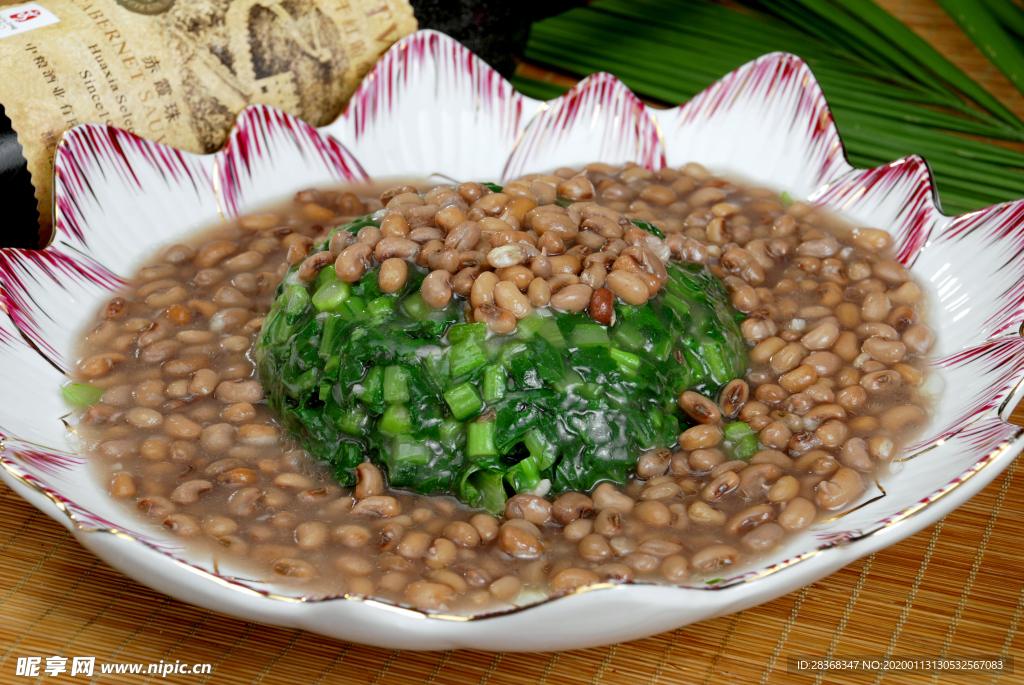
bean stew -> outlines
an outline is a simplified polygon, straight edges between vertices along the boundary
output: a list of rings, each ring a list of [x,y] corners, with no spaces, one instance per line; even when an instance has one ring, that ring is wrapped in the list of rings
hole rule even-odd
[[[699,164],[659,170],[598,164],[523,177],[502,187],[484,183],[308,190],[265,212],[241,217],[166,248],[137,272],[129,288],[107,303],[81,339],[75,382],[63,390],[81,409],[77,429],[110,495],[183,539],[192,553],[308,596],[365,595],[449,614],[494,610],[599,582],[641,581],[699,586],[729,576],[816,522],[853,506],[922,429],[929,416],[927,354],[935,338],[924,320],[925,293],[890,254],[891,238],[883,229],[850,226],[831,214],[774,192],[713,176]]]

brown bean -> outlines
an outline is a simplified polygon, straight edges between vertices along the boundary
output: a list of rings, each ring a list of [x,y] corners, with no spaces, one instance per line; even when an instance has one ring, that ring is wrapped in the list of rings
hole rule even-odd
[[[600,577],[592,571],[578,568],[569,568],[560,572],[553,577],[550,584],[553,592],[566,592],[581,587],[594,584],[601,581]]]
[[[778,331],[778,326],[773,319],[755,315],[747,318],[741,323],[741,331],[745,339],[749,341],[758,342],[774,336]]]
[[[719,405],[722,415],[732,418],[736,416],[744,406],[749,398],[749,386],[743,379],[735,379],[728,383],[722,391],[719,397]]]
[[[536,208],[525,215],[525,225],[533,229],[538,235],[542,237],[550,233],[555,237],[563,241],[575,238],[579,231],[578,225],[565,213],[551,211],[545,208]]]
[[[882,393],[899,387],[902,383],[902,378],[898,372],[890,370],[881,370],[866,374],[860,379],[860,385],[870,393]]]
[[[880,337],[873,336],[863,342],[861,349],[873,359],[888,364],[893,364],[902,361],[906,355],[906,347],[902,342],[886,340]]]
[[[721,411],[717,405],[709,399],[698,393],[691,391],[685,391],[679,398],[678,402],[680,409],[697,422],[703,424],[717,424],[721,418]]]
[[[156,495],[149,495],[140,499],[136,504],[136,508],[141,512],[153,518],[162,519],[176,511],[176,507],[171,501],[164,497]]]
[[[445,526],[442,534],[444,538],[449,540],[459,547],[468,548],[476,547],[481,541],[481,536],[475,527],[468,523],[461,521],[453,521]],[[497,530],[497,526],[495,526],[495,535]]]
[[[785,530],[779,525],[772,522],[768,522],[758,527],[744,535],[741,539],[743,546],[754,552],[763,552],[775,546],[782,539],[785,534]]]
[[[506,310],[502,308],[489,304],[484,304],[474,308],[474,320],[478,322],[483,322],[487,324],[490,329],[499,334],[509,334],[516,330],[517,325],[515,316]]]
[[[400,290],[406,284],[408,277],[408,265],[406,261],[398,258],[388,258],[381,265],[378,274],[378,285],[383,292],[390,293],[394,293]]]
[[[170,496],[170,500],[177,504],[192,504],[196,502],[201,494],[212,490],[213,484],[206,480],[196,479],[184,483],[180,485],[174,490]]]
[[[829,480],[822,481],[817,485],[816,497],[818,504],[825,509],[832,510],[840,508],[853,501],[863,493],[864,485],[860,475],[854,470],[844,467],[836,471]]]
[[[838,325],[832,322],[824,322],[819,325],[804,335],[801,339],[801,343],[807,348],[813,350],[825,350],[830,348],[836,341],[839,337],[840,331]]]
[[[882,260],[875,263],[872,268],[873,274],[878,278],[891,284],[898,285],[910,280],[909,272],[900,263],[890,260]]]
[[[137,428],[144,429],[151,429],[160,427],[163,424],[164,418],[162,414],[156,410],[142,407],[135,407],[126,412],[126,421]]]
[[[356,548],[364,546],[369,540],[370,536],[370,532],[362,526],[349,524],[351,525],[343,525],[333,529],[331,533],[332,538],[344,546],[351,548]]]
[[[607,560],[611,558],[613,554],[611,547],[605,537],[596,533],[592,533],[583,538],[579,543],[577,547],[578,554],[584,559],[593,563],[599,563]]]
[[[807,500],[801,497],[796,497],[788,501],[785,508],[779,514],[777,519],[779,524],[784,530],[792,532],[804,529],[814,522],[817,513],[814,504]]]
[[[615,311],[614,307],[615,299],[615,295],[610,289],[599,287],[592,293],[588,307],[589,314],[594,321],[603,325],[613,325],[615,321]]]
[[[640,493],[639,498],[644,501],[651,501],[669,499],[678,495],[681,491],[680,485],[672,481],[660,482],[651,481]]]
[[[839,458],[840,463],[844,466],[858,471],[869,472],[874,470],[874,464],[869,454],[866,442],[861,438],[854,437],[844,442],[840,451]]]
[[[886,430],[892,433],[896,433],[909,425],[920,423],[926,419],[926,413],[919,407],[912,405],[899,405],[888,409],[879,417],[882,427]]]
[[[396,547],[396,551],[401,557],[411,560],[415,560],[423,558],[426,554],[433,541],[433,537],[422,531],[412,530],[405,535]]]
[[[628,514],[632,511],[634,504],[634,500],[610,483],[605,482],[597,486],[594,490],[591,495],[594,505],[598,510],[613,508],[624,514]]]
[[[235,253],[239,249],[235,243],[228,241],[221,240],[209,243],[200,250],[194,259],[195,264],[199,269],[212,267],[227,257]]]
[[[699,425],[692,427],[681,433],[678,440],[681,447],[685,450],[691,450],[714,447],[720,443],[723,437],[721,429],[716,425]]]
[[[842,360],[835,354],[831,352],[815,352],[804,357],[801,363],[813,367],[816,372],[818,377],[825,377],[830,376],[838,370],[842,364]]]
[[[356,243],[345,248],[338,256],[334,265],[336,276],[342,281],[348,283],[355,283],[360,280],[372,263],[373,249],[364,243]],[[381,245],[390,240],[405,240],[397,238],[391,238],[380,241],[377,246],[377,250],[381,252]],[[393,255],[380,259],[382,262]]]
[[[593,291],[589,286],[582,284],[575,284],[573,285],[568,285],[551,296],[550,303],[555,309],[576,313],[580,312],[587,308]]]
[[[528,559],[537,558],[543,551],[543,545],[533,533],[520,527],[511,525],[511,521],[502,526],[499,535],[499,545],[503,552],[517,559]]]
[[[769,463],[759,463],[745,467],[739,473],[739,488],[747,498],[761,497],[768,488],[767,483],[778,479],[782,473],[782,468],[775,464]]]
[[[257,403],[263,399],[263,392],[262,385],[257,381],[234,380],[230,381],[223,381],[218,384],[214,396],[223,401],[233,403],[240,402]]]
[[[770,365],[771,371],[776,374],[782,374],[796,368],[807,353],[807,351],[801,345],[794,343],[790,343],[771,356]]]
[[[710,481],[701,491],[702,498],[707,501],[717,501],[723,499],[737,489],[740,483],[740,477],[733,471],[725,471]]]
[[[923,355],[927,353],[934,343],[934,335],[926,326],[919,324],[913,324],[902,333],[902,341],[910,352],[919,355]]]
[[[596,505],[590,497],[578,492],[569,492],[559,496],[552,505],[551,513],[557,522],[563,525],[567,525],[572,522],[590,515]]]
[[[887,296],[881,292],[871,292],[866,295],[861,305],[861,316],[864,321],[873,322],[884,321],[891,309],[891,304]]]
[[[607,538],[612,538],[618,536],[622,530],[622,515],[618,509],[612,507],[600,510],[594,521],[593,528],[594,532]]]
[[[694,522],[701,525],[716,526],[723,526],[727,519],[725,514],[715,509],[703,501],[699,500],[694,502],[688,507],[687,512],[688,517]]]
[[[296,558],[285,557],[274,560],[271,566],[272,571],[277,575],[300,580],[306,580],[316,576],[316,572],[313,566],[307,562]]]
[[[495,596],[506,601],[510,601],[516,597],[520,592],[522,587],[522,583],[515,575],[507,575],[493,581],[489,587],[489,592]]]
[[[283,473],[275,477],[274,484],[278,486],[299,490],[307,489],[315,485],[312,480],[301,474],[292,472]]]
[[[89,379],[95,379],[107,374],[113,367],[117,363],[124,361],[125,357],[123,354],[107,352],[91,357],[79,366],[79,371],[82,376]],[[180,346],[177,342],[173,344]]]
[[[794,393],[799,392],[807,388],[817,380],[817,373],[814,367],[809,365],[804,364],[781,376],[778,381],[781,386],[788,391]]]
[[[505,516],[509,519],[524,519],[536,525],[542,525],[550,521],[552,517],[552,504],[542,497],[526,494],[517,494],[507,500],[505,507]]]
[[[381,495],[384,491],[384,481],[382,473],[378,467],[368,462],[362,462],[356,468],[357,483],[354,493],[356,498],[360,500],[372,496]]]
[[[351,510],[352,514],[361,515],[370,515],[384,518],[388,517],[397,516],[401,511],[401,506],[395,498],[390,496],[371,496],[360,500],[354,504]]]
[[[799,492],[800,483],[794,476],[786,475],[778,479],[771,487],[768,491],[767,497],[768,501],[775,503],[787,502],[794,498]]]
[[[218,385],[220,380],[219,375],[214,371],[210,369],[201,369],[196,371],[188,387],[189,392],[196,396],[206,396],[212,394]]]
[[[570,542],[578,542],[591,533],[594,527],[594,519],[577,519],[565,525],[562,532],[564,539]]]
[[[739,554],[733,547],[723,544],[713,544],[698,551],[692,558],[692,566],[697,570],[701,572],[707,572],[714,571],[733,564],[739,560]]]
[[[191,538],[199,535],[202,531],[198,523],[190,516],[181,513],[168,515],[162,522],[162,526],[178,536]]]
[[[640,305],[646,303],[650,296],[649,288],[636,274],[623,270],[616,270],[608,274],[606,281],[606,286],[625,302],[632,305]]]
[[[788,443],[793,434],[790,429],[783,421],[773,421],[760,430],[758,438],[761,443],[767,446],[778,449],[783,449]]]
[[[774,520],[776,516],[775,511],[770,505],[761,504],[750,507],[736,514],[726,523],[725,532],[734,536],[742,536],[760,525]]]
[[[422,283],[421,288],[421,294],[425,302],[432,308],[437,309],[441,309],[447,306],[451,299],[453,292],[451,286],[451,276],[450,272],[442,270],[437,270],[429,273]]]
[[[318,521],[305,521],[297,526],[295,530],[295,540],[301,550],[313,550],[318,549],[324,545],[328,536],[328,532],[326,526],[322,523]]]
[[[487,514],[476,514],[470,518],[469,522],[475,529],[483,542],[488,543],[496,539],[499,533],[499,527],[498,523],[494,517]]]
[[[541,307],[549,304],[552,295],[551,288],[543,278],[539,277],[535,277],[530,283],[527,291],[527,295],[532,305],[536,307]]]
[[[696,471],[710,471],[715,467],[725,461],[724,453],[718,449],[713,448],[711,449],[696,449],[691,452],[686,460],[689,467]],[[686,453],[678,453],[682,456]],[[672,462],[675,463],[675,457]]]
[[[424,563],[428,568],[439,569],[449,566],[458,558],[458,550],[453,542],[445,538],[434,538],[424,554]]]
[[[663,475],[668,469],[672,454],[667,448],[657,448],[648,450],[641,454],[636,468],[637,474],[640,478],[648,479]]]
[[[137,493],[137,488],[130,474],[123,472],[115,473],[111,480],[109,491],[112,497],[123,499],[134,497]]]
[[[853,229],[850,235],[851,241],[857,246],[869,251],[880,252],[886,249],[891,245],[892,241],[890,234],[882,230],[862,227],[858,227]]]
[[[511,281],[501,281],[495,285],[493,291],[495,303],[498,306],[513,314],[517,319],[521,319],[529,315],[532,310],[532,306],[528,297]]]
[[[772,357],[787,346],[787,342],[780,338],[772,336],[761,340],[748,354],[750,361],[757,364],[765,364],[769,362]]]

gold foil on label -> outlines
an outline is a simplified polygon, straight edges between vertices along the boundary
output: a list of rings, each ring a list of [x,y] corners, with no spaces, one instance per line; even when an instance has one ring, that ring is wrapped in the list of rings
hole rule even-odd
[[[318,127],[334,120],[379,56],[398,40],[416,29],[417,24],[407,0],[38,0],[34,3],[55,14],[59,22],[0,39],[0,98],[24,151],[39,203],[41,236],[47,241],[51,219],[53,150],[61,133],[79,123],[107,124],[193,153],[211,153],[222,147],[239,111],[251,103],[273,105]]]

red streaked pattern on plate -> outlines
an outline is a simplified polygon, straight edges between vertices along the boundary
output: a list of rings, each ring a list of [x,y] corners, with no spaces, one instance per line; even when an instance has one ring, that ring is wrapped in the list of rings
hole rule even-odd
[[[85,213],[80,204],[80,198],[86,196],[96,197],[93,186],[99,179],[111,174],[127,187],[136,189],[140,193],[146,191],[129,156],[158,171],[165,179],[180,183],[186,180],[198,191],[200,187],[209,187],[210,179],[198,157],[113,127],[90,125],[75,128],[64,135],[59,144],[60,153],[55,156],[54,167],[56,180],[65,192],[54,194],[56,233],[84,248],[88,247]]]
[[[956,217],[942,233],[937,235],[925,255],[927,257],[943,255],[952,260],[956,256],[963,256],[967,259],[989,264],[988,274],[995,297],[985,302],[974,301],[964,302],[962,306],[968,306],[976,313],[964,324],[989,337],[1002,336],[1017,336],[1024,321],[1024,200],[994,206]],[[936,264],[936,270],[941,269],[942,265]]]
[[[873,169],[855,170],[836,180],[810,198],[812,203],[852,217],[877,215],[880,209],[893,215],[888,225],[893,237],[894,258],[909,267],[913,265],[934,228],[944,217],[936,206],[931,174],[924,160],[916,154]]]
[[[731,109],[746,106],[757,108],[767,107],[775,100],[794,99],[791,127],[800,131],[807,140],[804,152],[815,171],[814,185],[822,184],[847,169],[840,140],[827,103],[808,66],[799,58],[790,54],[778,52],[765,55],[730,73],[680,107],[680,125],[694,125],[714,118]]]
[[[449,81],[443,85],[456,91],[469,90],[477,102],[482,114],[497,117],[502,130],[514,139],[520,130],[523,112],[523,97],[492,68],[459,43],[442,34],[431,31],[420,31],[404,38],[383,55],[372,71],[363,81],[351,100],[349,106],[343,116],[349,120],[356,140],[362,137],[373,120],[391,111],[401,103],[401,92],[412,76],[415,68],[429,62],[438,70],[438,77]]]
[[[246,209],[265,202],[265,198],[251,197],[251,190],[248,186],[258,168],[274,167],[274,157],[283,153],[298,152],[308,165],[318,165],[326,170],[332,180],[338,183],[367,181],[368,177],[359,163],[342,144],[330,136],[320,133],[317,129],[289,114],[265,105],[253,105],[246,108],[239,116],[226,145],[218,154],[215,180],[223,211],[233,217]]]
[[[85,458],[80,455],[51,449],[10,438],[4,436],[0,436],[4,443],[4,453],[13,455],[23,463],[38,473],[54,476],[63,471],[68,471],[85,463]]]
[[[548,103],[530,122],[502,172],[502,180],[511,180],[533,170],[551,170],[555,167],[582,163],[587,160],[577,159],[582,151],[591,161],[596,159],[615,164],[631,161],[652,170],[661,169],[667,162],[657,125],[645,106],[621,81],[606,73],[597,73],[583,80],[562,96]],[[580,139],[589,139],[590,145],[584,150],[579,149]]]
[[[927,447],[939,440],[945,440],[961,431],[981,417],[1000,406],[1021,380],[1024,363],[1024,339],[1004,337],[986,341],[979,345],[933,360],[932,364],[936,368],[945,370],[947,393],[956,392],[955,407],[939,426],[929,427],[916,443],[906,448],[907,453],[914,453]],[[939,401],[941,408],[953,399],[944,395]]]
[[[123,287],[126,282],[99,265],[82,257],[69,256],[52,246],[44,250],[0,249],[0,304],[26,338],[53,364],[65,370],[69,365],[62,352],[55,348],[44,331],[60,324],[47,309],[46,302],[58,291],[82,290],[81,286],[88,284],[110,291]]]

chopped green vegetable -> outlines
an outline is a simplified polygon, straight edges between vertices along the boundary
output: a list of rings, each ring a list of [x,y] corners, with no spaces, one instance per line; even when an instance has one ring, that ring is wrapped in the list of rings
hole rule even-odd
[[[783,191],[780,196],[782,203],[787,206],[793,204],[794,200],[791,195],[787,191]]]
[[[498,456],[498,452],[495,442],[496,425],[494,421],[478,421],[467,424],[467,456],[471,459]]]
[[[410,394],[408,384],[408,373],[401,365],[390,365],[385,368],[383,391],[383,400],[388,403],[398,403],[410,401]]]
[[[723,431],[727,449],[734,458],[747,460],[757,453],[759,447],[757,435],[749,425],[743,422],[733,422],[725,425]]]
[[[478,413],[482,407],[483,403],[475,386],[469,382],[464,382],[452,388],[444,393],[444,398],[451,410],[454,418],[460,421],[464,420]]]
[[[602,326],[588,316],[539,308],[520,321],[514,335],[494,335],[484,324],[465,321],[465,303],[456,300],[441,310],[430,309],[419,293],[426,270],[410,262],[408,282],[398,293],[384,294],[373,270],[356,283],[344,284],[327,267],[307,286],[293,279],[293,266],[265,319],[254,353],[268,400],[290,434],[315,456],[328,463],[335,478],[345,485],[355,484],[355,467],[366,457],[385,468],[390,484],[423,493],[448,492],[475,506],[499,513],[509,492],[532,492],[546,479],[554,492],[590,489],[602,481],[625,482],[643,450],[675,443],[683,419],[674,400],[688,388],[709,396],[746,370],[746,351],[737,316],[721,283],[702,265],[667,264],[668,282],[659,294],[641,307],[616,303],[614,325]],[[746,459],[757,436],[743,423],[728,426],[732,453]],[[339,230],[374,224],[363,218]],[[313,251],[328,249],[325,241]]]
[[[82,407],[87,407],[99,402],[103,395],[104,391],[86,384],[76,383],[71,383],[60,388],[64,399],[71,405]]]

